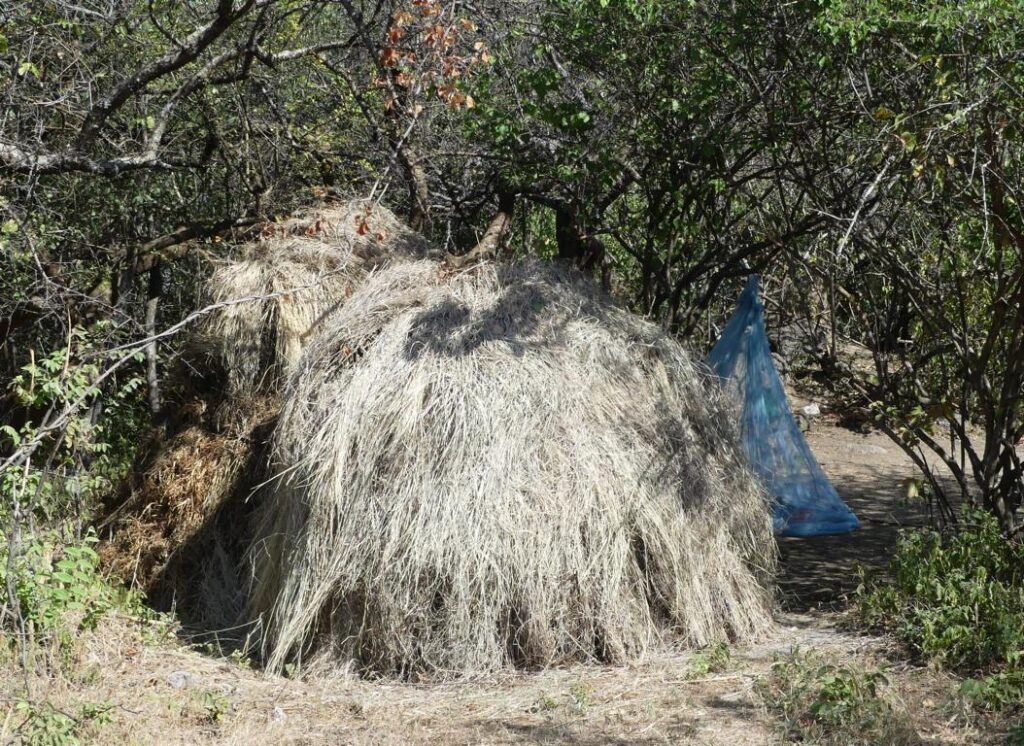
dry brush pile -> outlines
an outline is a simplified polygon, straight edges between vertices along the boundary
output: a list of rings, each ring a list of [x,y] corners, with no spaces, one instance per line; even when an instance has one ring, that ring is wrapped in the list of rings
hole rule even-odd
[[[554,263],[482,264],[459,271],[431,257],[424,243],[395,223],[385,234],[405,239],[356,262],[351,236],[291,233],[274,246],[259,242],[210,279],[212,299],[260,298],[218,310],[198,337],[207,376],[218,381],[205,413],[156,448],[134,491],[133,521],[150,505],[171,549],[151,581],[154,591],[170,592],[206,625],[242,625],[272,671],[294,662],[376,674],[440,678],[577,660],[625,661],[665,644],[757,637],[770,625],[775,548],[765,497],[743,464],[732,407],[681,346],[660,330],[623,310],[580,274]],[[187,448],[198,437],[219,439],[208,467]],[[183,521],[173,510],[182,502],[198,517]],[[175,569],[174,553],[189,561]]]
[[[236,568],[247,537],[241,529],[248,513],[246,499],[264,472],[266,441],[277,418],[282,381],[300,356],[308,334],[324,316],[345,300],[363,276],[396,257],[426,257],[431,251],[423,238],[406,227],[388,209],[354,200],[310,210],[282,221],[263,225],[256,239],[242,247],[237,258],[213,267],[204,298],[211,307],[176,367],[166,424],[153,433],[124,492],[104,520],[106,537],[102,553],[113,572],[145,589],[158,607],[177,606],[188,619],[210,625],[231,625],[241,610],[242,584]]]

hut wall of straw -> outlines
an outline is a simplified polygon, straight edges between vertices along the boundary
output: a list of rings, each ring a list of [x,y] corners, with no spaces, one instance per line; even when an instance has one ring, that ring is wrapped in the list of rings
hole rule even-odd
[[[393,265],[367,278],[310,340],[288,383],[272,445],[272,478],[261,494],[245,618],[259,627],[268,669],[279,672],[288,661],[316,659],[320,664],[388,675],[444,677],[577,660],[626,661],[670,640],[694,645],[758,636],[770,627],[775,546],[766,499],[741,459],[735,412],[680,345],[652,325],[621,309],[577,273],[552,263],[480,266],[454,273],[432,260]]]
[[[426,241],[386,209],[361,200],[324,206],[264,226],[257,239],[241,247],[234,258],[216,263],[205,286],[205,301],[217,307],[202,321],[168,382],[171,394],[165,425],[154,430],[124,491],[104,515],[102,555],[110,571],[145,590],[158,608],[176,608],[183,617],[209,627],[233,625],[241,610],[244,586],[239,576],[240,559],[248,538],[249,493],[266,472],[265,444],[280,409],[280,387],[318,324],[347,298],[368,273],[389,262],[427,256],[431,251]]]

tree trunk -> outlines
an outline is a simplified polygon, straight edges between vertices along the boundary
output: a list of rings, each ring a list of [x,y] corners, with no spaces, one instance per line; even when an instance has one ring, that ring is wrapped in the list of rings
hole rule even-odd
[[[501,192],[498,196],[498,209],[481,238],[473,249],[461,256],[448,256],[448,263],[455,268],[466,266],[485,257],[493,256],[510,228],[513,217],[515,202],[515,195],[509,192]]]
[[[149,341],[146,345],[145,350],[147,365],[148,399],[151,413],[154,418],[158,417],[162,406],[160,386],[158,371],[158,348],[157,341],[153,338],[157,335],[156,324],[159,301],[162,294],[162,267],[158,262],[149,272],[149,277],[145,310],[144,330]]]
[[[597,238],[588,234],[580,223],[576,215],[567,208],[559,206],[556,210],[556,238],[558,249],[558,258],[569,261],[581,269],[589,270],[602,265],[605,254],[605,248],[602,242]]]
[[[409,224],[412,229],[418,232],[422,232],[427,228],[429,219],[429,189],[426,174],[420,162],[417,152],[408,145],[404,144],[399,146],[398,155],[401,162],[408,186],[410,203],[409,212]]]

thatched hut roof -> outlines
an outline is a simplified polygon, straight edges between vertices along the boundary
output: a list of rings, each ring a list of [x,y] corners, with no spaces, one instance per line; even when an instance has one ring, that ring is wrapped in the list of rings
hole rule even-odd
[[[268,224],[258,239],[241,248],[240,256],[225,262],[215,269],[205,287],[211,302],[224,304],[205,319],[200,335],[212,359],[218,363],[228,378],[228,394],[232,396],[274,389],[299,359],[308,332],[325,315],[341,304],[366,273],[390,261],[426,257],[432,252],[424,238],[401,223],[392,212],[377,204],[359,200],[337,203],[304,212],[277,223]]]
[[[259,626],[269,669],[312,655],[329,664],[384,674],[460,675],[580,659],[624,661],[672,638],[700,646],[716,639],[753,637],[769,627],[775,547],[766,500],[740,457],[734,413],[682,347],[655,327],[619,308],[579,274],[552,263],[485,265],[456,273],[433,261],[400,263],[368,277],[308,342],[287,386],[273,442],[272,478],[261,495],[261,521],[253,547],[247,618]]]

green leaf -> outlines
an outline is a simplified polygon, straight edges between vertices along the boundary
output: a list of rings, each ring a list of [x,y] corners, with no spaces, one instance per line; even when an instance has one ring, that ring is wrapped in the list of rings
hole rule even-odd
[[[41,77],[39,69],[34,63],[26,60],[21,62],[18,67],[17,72],[18,76],[25,76],[30,73],[38,79]]]
[[[0,432],[7,436],[11,440],[13,447],[18,447],[21,442],[21,434],[16,429],[9,425],[0,426]]]

